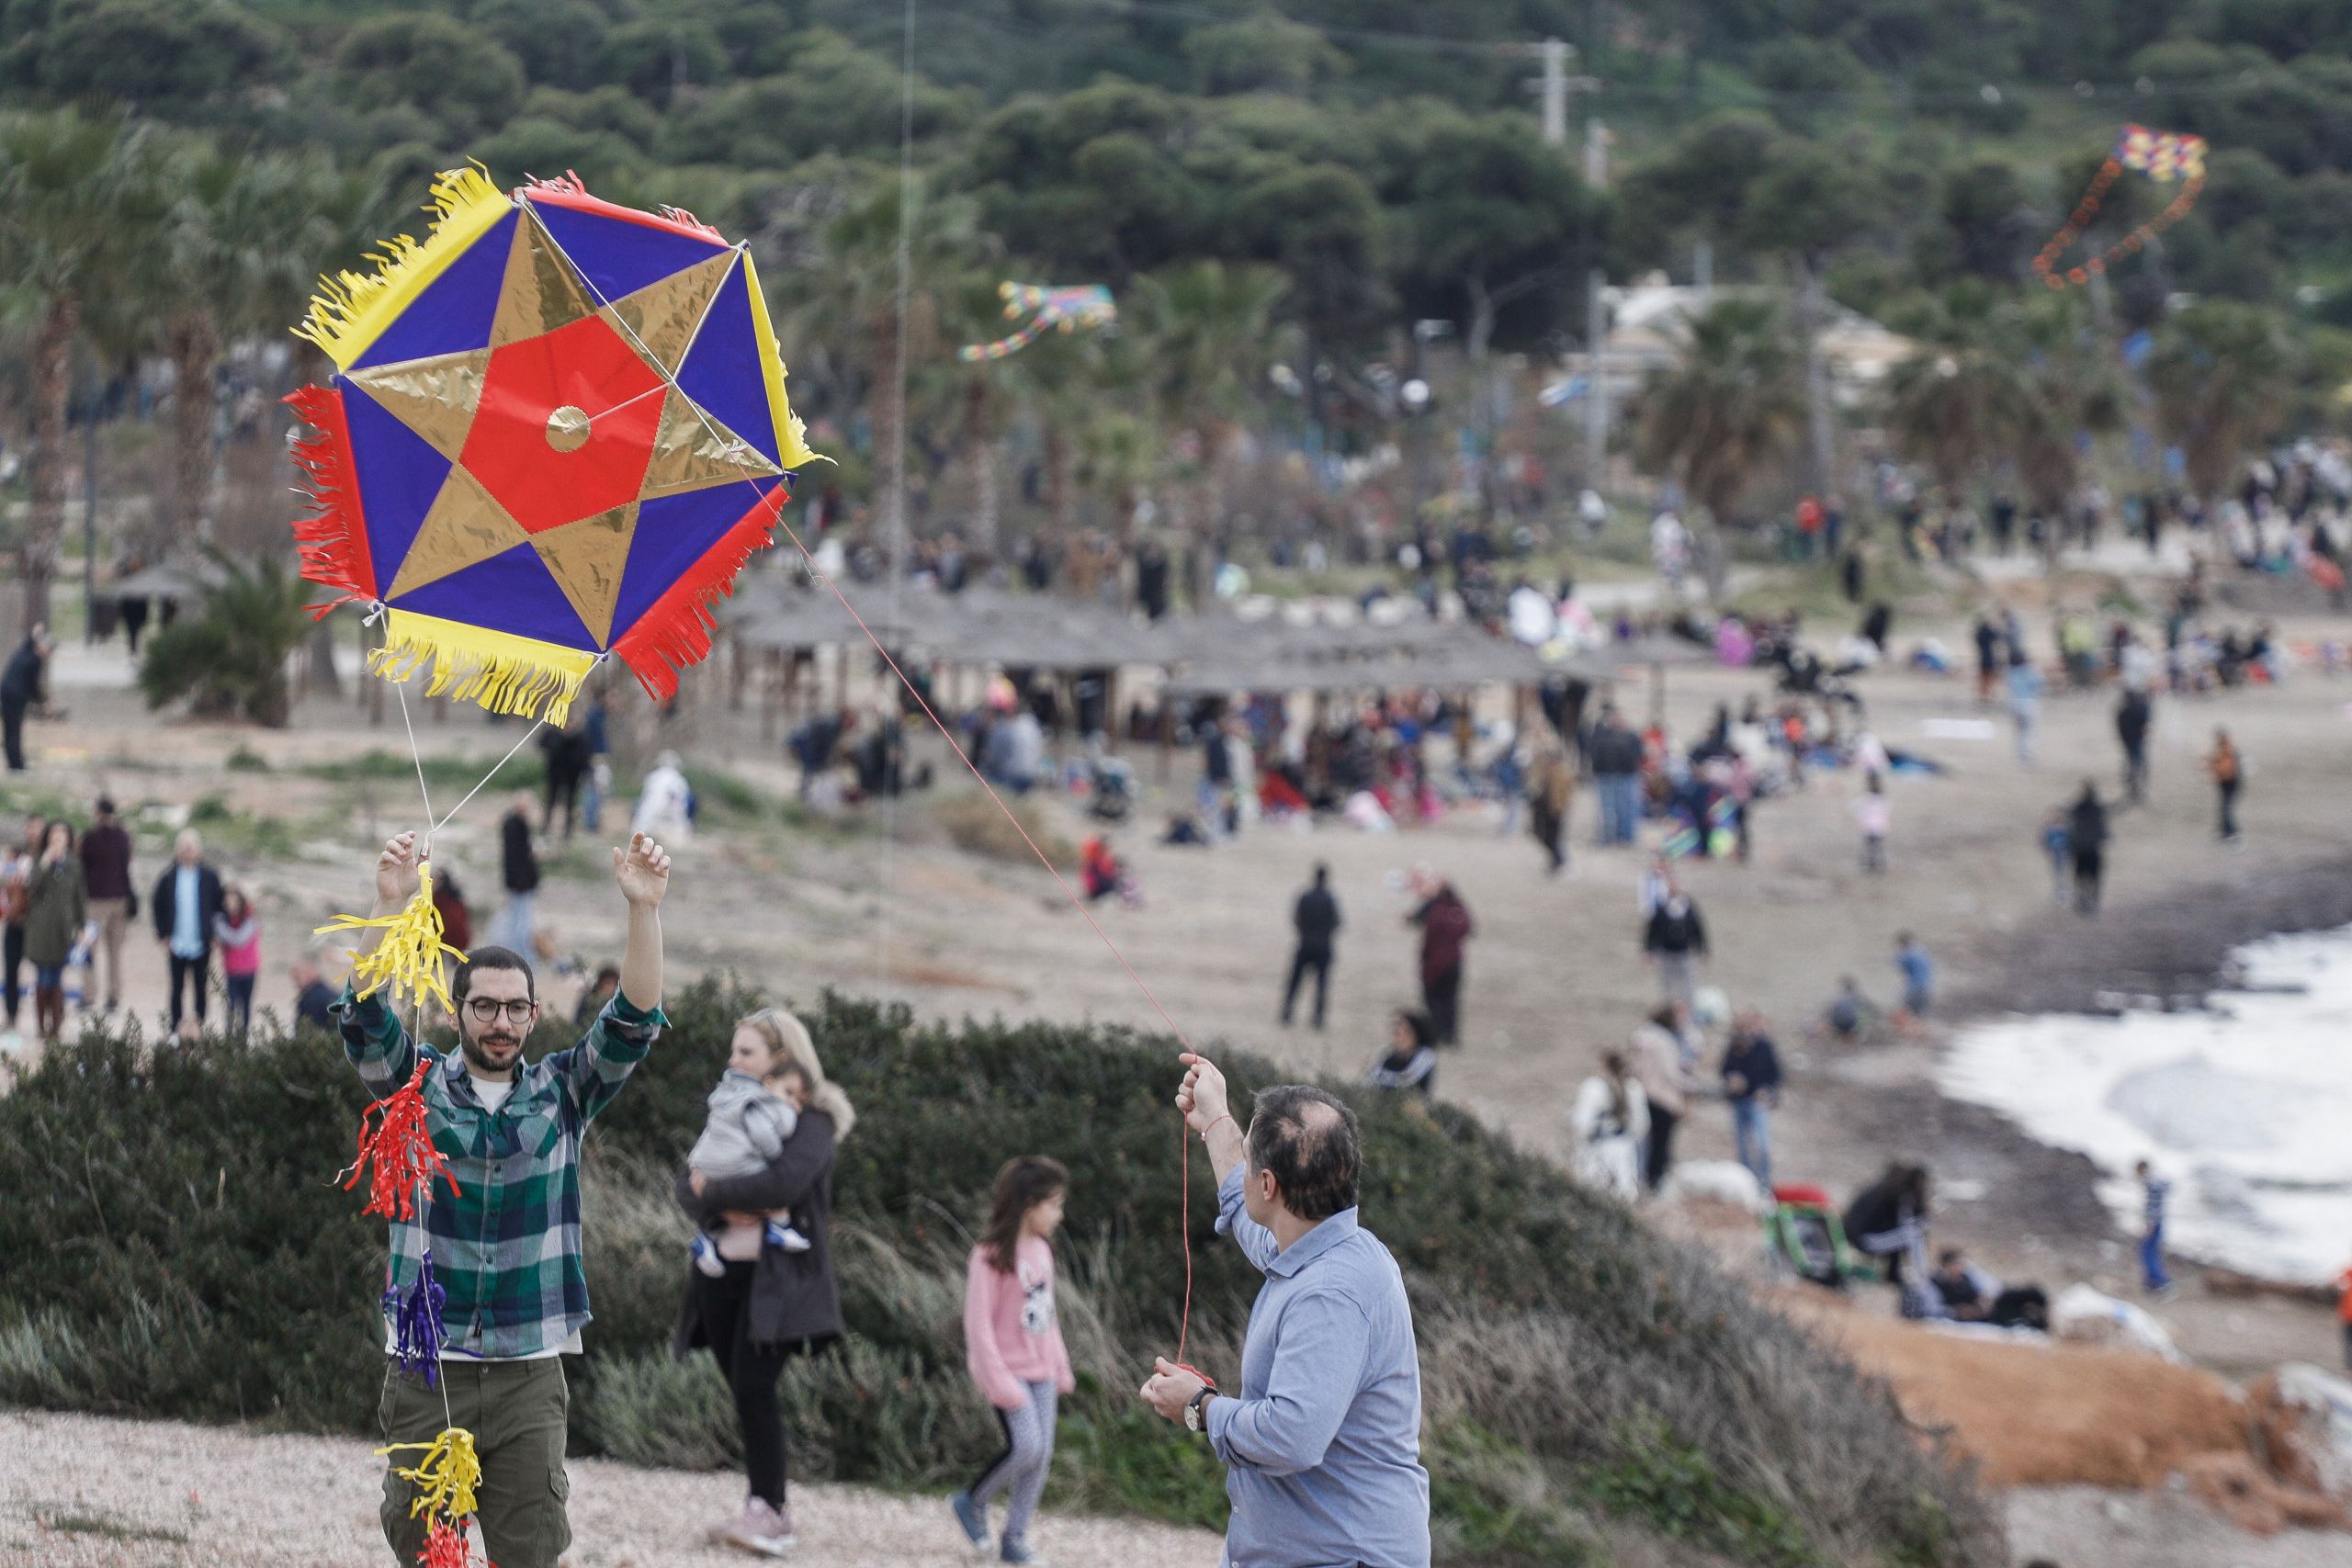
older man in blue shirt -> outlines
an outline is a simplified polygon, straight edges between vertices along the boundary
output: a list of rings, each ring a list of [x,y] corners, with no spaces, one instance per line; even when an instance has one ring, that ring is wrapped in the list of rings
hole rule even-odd
[[[1163,1359],[1140,1393],[1157,1413],[1204,1436],[1227,1469],[1230,1514],[1224,1557],[1227,1568],[1426,1568],[1430,1561],[1428,1474],[1418,1461],[1421,1400],[1409,1304],[1395,1258],[1357,1220],[1361,1155],[1354,1115],[1326,1092],[1297,1085],[1261,1091],[1246,1137],[1228,1111],[1225,1080],[1213,1064],[1186,1053],[1187,1074],[1176,1101],[1204,1143],[1220,1183],[1218,1226],[1267,1277],[1251,1312],[1238,1392],[1228,1395]]]

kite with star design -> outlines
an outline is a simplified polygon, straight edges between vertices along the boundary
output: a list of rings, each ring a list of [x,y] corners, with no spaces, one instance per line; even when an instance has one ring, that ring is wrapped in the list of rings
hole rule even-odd
[[[561,721],[582,678],[605,656],[621,660],[657,698],[675,692],[678,671],[709,653],[712,606],[752,552],[769,544],[796,469],[812,458],[784,393],[784,372],[750,254],[683,212],[642,212],[594,198],[571,176],[501,191],[476,167],[438,176],[428,238],[385,245],[376,272],[325,280],[300,333],[327,352],[338,373],[288,399],[313,432],[297,446],[315,504],[296,525],[306,577],[385,615],[386,639],[369,667],[396,682],[429,671],[431,686],[494,710]]]

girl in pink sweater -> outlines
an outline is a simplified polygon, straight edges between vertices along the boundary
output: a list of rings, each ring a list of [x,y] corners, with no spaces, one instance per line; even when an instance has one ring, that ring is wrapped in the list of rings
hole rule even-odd
[[[1031,1156],[1012,1159],[997,1173],[989,1223],[969,1259],[964,1318],[968,1369],[980,1392],[989,1399],[1005,1431],[1006,1450],[950,1502],[963,1537],[976,1553],[989,1550],[988,1506],[998,1492],[1009,1492],[1009,1512],[1000,1543],[1001,1561],[1020,1565],[1036,1561],[1026,1545],[1026,1529],[1041,1497],[1052,1457],[1057,1397],[1074,1388],[1073,1373],[1057,1325],[1053,1294],[1054,1262],[1049,1238],[1062,1220],[1069,1179],[1065,1168],[1049,1157]]]

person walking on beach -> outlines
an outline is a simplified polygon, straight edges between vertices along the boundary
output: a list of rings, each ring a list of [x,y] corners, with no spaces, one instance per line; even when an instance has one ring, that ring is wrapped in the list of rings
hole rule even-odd
[[[526,956],[533,954],[536,933],[536,897],[542,875],[534,843],[531,816],[534,801],[529,792],[517,790],[501,824],[501,873],[505,899],[495,932],[499,943]]]
[[[2115,722],[2124,759],[2123,785],[2126,799],[2134,806],[2144,803],[2148,769],[2146,746],[2152,716],[2152,701],[2144,690],[2126,690],[2119,704]]]
[[[1929,1010],[1933,997],[1934,965],[1928,952],[1908,930],[1896,935],[1893,960],[1902,981],[1902,1010],[1914,1021],[1924,1019]]]
[[[580,1162],[588,1126],[616,1098],[662,1028],[663,959],[659,911],[671,873],[666,852],[641,835],[611,852],[614,879],[627,910],[622,989],[575,1045],[527,1062],[524,1049],[541,1014],[534,974],[523,954],[492,946],[472,952],[454,977],[458,1048],[449,1052],[414,1040],[381,990],[361,998],[347,983],[334,1010],[345,1055],[369,1093],[380,1101],[416,1079],[426,1105],[426,1130],[448,1173],[413,1219],[391,1221],[388,1303],[416,1285],[429,1247],[448,1329],[435,1387],[390,1361],[379,1407],[380,1432],[388,1445],[428,1444],[447,1427],[472,1432],[480,1462],[478,1521],[486,1555],[503,1568],[553,1568],[572,1540],[566,1506],[567,1385],[560,1356],[581,1353],[580,1334],[592,1318],[582,1247]],[[427,1520],[415,1517],[416,1489],[395,1452],[387,1468],[380,1515],[384,1535],[403,1568],[419,1561]],[[372,919],[382,921],[403,908],[418,892],[419,836],[408,831],[387,841],[375,866]],[[362,956],[382,937],[375,927],[361,933]]]
[[[716,1277],[691,1267],[672,1350],[681,1359],[699,1346],[709,1348],[732,1398],[746,1472],[747,1496],[741,1514],[711,1524],[707,1539],[765,1555],[778,1555],[797,1541],[786,1495],[788,1447],[777,1389],[785,1366],[793,1359],[817,1354],[842,1337],[844,1326],[829,1243],[832,1178],[839,1145],[853,1132],[857,1116],[846,1094],[828,1077],[808,1031],[792,1013],[765,1008],[738,1021],[729,1052],[754,1055],[790,1085],[797,1115],[793,1134],[762,1173],[718,1178],[687,1165],[675,1180],[674,1197],[698,1232],[709,1235],[724,1267]],[[766,1245],[768,1216],[785,1211],[807,1248]],[[625,959],[621,997],[630,986]]]
[[[1603,847],[1634,842],[1641,823],[1640,775],[1645,753],[1641,736],[1624,723],[1614,703],[1604,703],[1586,750],[1600,805],[1595,842]]]
[[[1980,707],[1989,707],[2001,672],[2003,638],[1989,612],[1980,610],[1971,630],[1977,659],[1977,701]]]
[[[1576,772],[1563,747],[1550,743],[1540,750],[1529,780],[1528,795],[1532,833],[1547,856],[1549,873],[1556,875],[1566,866],[1566,831],[1576,784]]]
[[[1423,900],[1408,917],[1408,923],[1421,930],[1419,972],[1425,1011],[1430,1020],[1437,1046],[1459,1044],[1459,1003],[1464,970],[1466,942],[1476,932],[1469,910],[1451,884],[1423,866],[1413,874],[1413,886]]]
[[[2172,1182],[2154,1174],[2149,1161],[2143,1159],[2137,1162],[2133,1172],[2143,1190],[2143,1224],[2139,1251],[2143,1292],[2153,1299],[2167,1299],[2172,1292],[2174,1284],[2166,1268],[2165,1253],[2166,1215]]]
[[[2012,646],[2006,681],[2007,704],[2015,730],[2015,753],[2020,764],[2031,766],[2035,759],[2035,739],[2046,681],[2039,669],[2022,650]]]
[[[1868,874],[1883,874],[1886,868],[1885,845],[1892,823],[1892,802],[1886,793],[1882,774],[1872,771],[1867,778],[1863,792],[1853,803],[1853,812],[1861,834],[1861,869]]]
[[[1065,1167],[1046,1156],[1028,1156],[1009,1161],[996,1175],[989,1221],[968,1260],[963,1319],[968,1372],[992,1406],[1004,1434],[1005,1450],[949,1502],[962,1536],[976,1552],[989,1550],[989,1506],[1001,1492],[1008,1496],[1008,1510],[997,1553],[1003,1563],[1035,1563],[1026,1535],[1046,1485],[1053,1452],[1057,1399],[1073,1392],[1076,1383],[1055,1310],[1052,1235],[1062,1221],[1069,1179]]]
[[[2109,813],[2092,781],[2085,780],[2081,794],[2068,814],[2067,832],[2075,911],[2085,916],[2096,915],[2099,907],[2104,863],[2104,851],[2109,836]]]
[[[1657,1009],[1635,1030],[1631,1043],[1631,1066],[1645,1098],[1649,1130],[1643,1145],[1643,1185],[1646,1190],[1657,1190],[1672,1164],[1675,1134],[1687,1108],[1690,1079],[1682,1061],[1681,1010],[1671,1002]]]
[[[190,1010],[196,1028],[202,1028],[209,1005],[209,965],[223,893],[219,873],[204,862],[201,839],[194,829],[182,829],[175,840],[173,863],[157,881],[150,897],[153,926],[168,956],[170,976],[169,1028],[175,1033],[180,1032]],[[187,1010],[183,1005],[183,987],[192,996]]]
[[[94,959],[104,957],[102,1012],[112,1013],[119,1005],[121,991],[121,954],[129,920],[137,913],[131,878],[132,841],[118,818],[114,800],[102,795],[96,804],[96,821],[83,835],[80,852],[91,918],[96,922],[98,939],[94,947]]]
[[[2205,758],[2207,772],[2216,784],[2219,811],[2219,837],[2224,843],[2233,843],[2240,838],[2235,807],[2245,772],[2242,757],[2225,728],[2216,728],[2213,748]]]
[[[1669,875],[1665,894],[1650,913],[1643,935],[1644,954],[1657,970],[1664,996],[1671,1002],[1690,1005],[1695,992],[1695,964],[1709,954],[1706,929],[1697,906]]]
[[[87,919],[87,902],[82,866],[74,852],[73,827],[64,820],[51,820],[45,827],[40,853],[30,875],[25,929],[25,955],[35,970],[35,1019],[43,1045],[54,1048],[62,1035],[66,1010],[64,976],[70,956]]]
[[[1334,937],[1343,923],[1340,908],[1329,886],[1329,865],[1318,862],[1313,868],[1310,886],[1302,892],[1295,903],[1292,919],[1296,942],[1280,1013],[1280,1022],[1287,1028],[1292,1022],[1295,999],[1303,980],[1311,969],[1314,976],[1314,996],[1311,1026],[1319,1031],[1325,1028],[1329,978],[1335,955]]]
[[[1354,1112],[1322,1090],[1295,1084],[1261,1090],[1246,1134],[1229,1111],[1227,1087],[1218,1068],[1190,1052],[1176,1104],[1205,1145],[1217,1179],[1220,1211],[1216,1225],[1267,1278],[1250,1310],[1238,1380],[1230,1394],[1162,1358],[1139,1393],[1155,1414],[1201,1434],[1225,1469],[1230,1509],[1223,1561],[1235,1565],[1351,1564],[1369,1568],[1428,1568],[1431,1559],[1429,1474],[1419,1462],[1420,1387],[1409,1301],[1395,1258],[1359,1221],[1362,1151]]]
[[[23,725],[28,711],[48,711],[48,664],[53,646],[46,625],[36,625],[0,672],[0,742],[4,742],[6,769],[13,773],[26,772],[27,762],[23,744]]]
[[[1720,1065],[1720,1077],[1732,1114],[1736,1158],[1769,1193],[1772,1185],[1770,1116],[1778,1104],[1783,1077],[1774,1043],[1765,1031],[1761,1014],[1753,1008],[1739,1010]]]
[[[214,917],[214,939],[220,951],[227,995],[227,1027],[232,1034],[242,1037],[250,1031],[254,992],[261,963],[261,929],[258,914],[243,887],[230,886],[223,889],[220,912]]]

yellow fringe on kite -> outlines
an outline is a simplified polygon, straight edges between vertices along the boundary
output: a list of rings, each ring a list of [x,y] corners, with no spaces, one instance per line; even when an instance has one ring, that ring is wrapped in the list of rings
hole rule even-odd
[[[404,233],[385,242],[371,254],[374,270],[322,275],[303,322],[292,331],[315,344],[345,370],[414,298],[512,207],[512,197],[495,186],[478,164],[437,175],[424,209],[435,216],[425,240],[421,243]]]
[[[764,298],[748,249],[742,255],[744,280],[749,288],[755,344],[774,418],[781,468],[791,473],[812,461],[825,460],[810,450],[805,439],[805,423],[792,412],[784,385],[787,373],[780,355]]]
[[[423,1456],[413,1468],[395,1468],[395,1473],[419,1489],[411,1509],[411,1518],[421,1516],[436,1517],[456,1524],[477,1513],[476,1489],[481,1480],[481,1467],[475,1450],[473,1434],[465,1428],[446,1428],[430,1443],[394,1444],[373,1451],[380,1457],[402,1451],[422,1450]]]
[[[582,682],[595,665],[596,655],[547,642],[395,608],[387,612],[387,644],[368,654],[368,670],[385,679],[403,682],[429,666],[428,696],[451,692],[457,701],[472,703],[497,713],[543,719],[552,726],[562,727]]]
[[[429,863],[419,862],[419,891],[403,908],[390,917],[369,918],[345,914],[315,930],[313,935],[333,935],[376,930],[384,933],[376,946],[355,961],[352,976],[356,996],[363,998],[389,986],[396,1001],[413,1002],[427,996],[435,999],[446,1012],[455,1009],[445,981],[444,957],[465,963],[467,954],[445,943],[443,919],[433,899]]]

